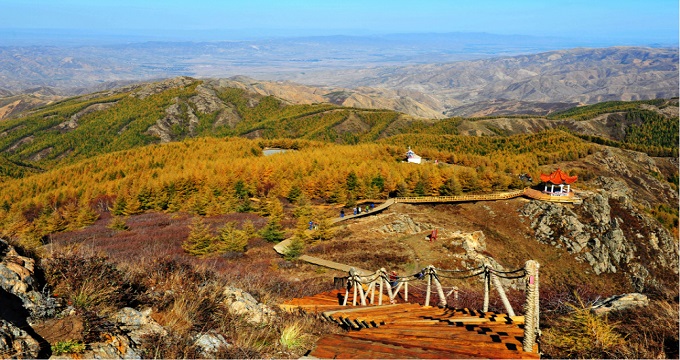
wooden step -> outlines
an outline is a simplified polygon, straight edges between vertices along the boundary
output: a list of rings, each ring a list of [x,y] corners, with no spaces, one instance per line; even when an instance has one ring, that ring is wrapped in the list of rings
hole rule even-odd
[[[327,358],[524,358],[534,359],[539,358],[536,345],[533,352],[526,353],[522,351],[523,329],[524,316],[509,317],[506,313],[484,312],[473,309],[461,309],[441,308],[410,303],[358,306],[343,306],[339,304],[344,293],[343,288],[308,297],[293,299],[281,305],[281,309],[296,309],[300,311],[320,314],[323,318],[351,330],[346,333],[323,336],[308,357]]]
[[[343,340],[341,335],[330,335],[323,338],[318,342],[315,350],[310,353],[311,356],[323,358],[346,358],[350,359],[383,358],[387,359],[392,358],[418,358],[429,359],[442,358],[468,358],[463,356],[455,357],[453,352],[413,348],[409,348],[387,344],[378,341],[374,341],[359,339]]]
[[[455,349],[456,353],[463,354],[473,357],[492,358],[538,358],[538,354],[528,353],[522,352],[520,346],[519,351],[515,350],[511,350],[504,344],[499,344],[481,339],[453,339],[445,341],[434,341],[422,338],[408,339],[379,334],[373,331],[367,331],[362,334],[358,332],[350,332],[344,335],[359,340],[370,340],[379,341],[386,344],[401,346],[408,348],[418,348],[439,351],[450,351]]]

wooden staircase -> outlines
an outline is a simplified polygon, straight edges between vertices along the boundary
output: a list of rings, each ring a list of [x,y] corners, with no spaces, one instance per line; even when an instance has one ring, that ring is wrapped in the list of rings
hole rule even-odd
[[[493,312],[483,312],[467,309],[440,308],[411,303],[406,303],[377,306],[341,306],[344,290],[334,290],[309,297],[294,299],[282,304],[281,308],[320,314],[323,318],[347,329],[347,333],[327,335],[321,338],[307,356],[313,358],[345,358],[349,359],[370,358],[520,358],[539,359],[537,345],[532,353],[522,351],[524,316],[511,317]]]

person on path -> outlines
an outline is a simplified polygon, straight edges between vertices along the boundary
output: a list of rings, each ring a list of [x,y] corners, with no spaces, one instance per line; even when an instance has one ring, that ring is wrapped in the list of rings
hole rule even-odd
[[[393,270],[389,275],[389,280],[390,284],[393,289],[397,287],[398,281],[398,276],[397,272]]]
[[[357,215],[357,209],[355,206],[353,209],[353,215]]]
[[[340,213],[340,217],[343,218],[344,218],[345,214],[344,209],[341,209]]]
[[[436,240],[437,240],[438,232],[437,228],[433,229],[429,237],[429,241],[432,242]]]

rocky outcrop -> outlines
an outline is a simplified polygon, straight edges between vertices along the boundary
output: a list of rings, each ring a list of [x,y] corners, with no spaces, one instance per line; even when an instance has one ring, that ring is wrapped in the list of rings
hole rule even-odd
[[[383,234],[395,233],[402,234],[416,234],[424,231],[433,229],[433,224],[416,222],[407,214],[393,213],[388,215],[380,221],[386,224],[379,227],[376,231]]]
[[[224,303],[227,307],[230,313],[238,316],[242,316],[247,322],[254,324],[261,324],[269,322],[272,317],[276,315],[275,311],[268,306],[259,302],[250,294],[240,289],[228,286],[224,290],[223,294],[225,298]]]
[[[239,123],[241,119],[233,105],[225,103],[217,95],[212,85],[206,84],[202,84],[196,87],[197,94],[188,100],[195,106],[197,113],[210,114],[217,112],[214,127],[223,126],[227,126],[232,127]]]
[[[639,211],[632,205],[630,190],[623,182],[608,178],[601,178],[596,181],[603,188],[596,192],[582,192],[583,205],[575,206],[536,201],[529,202],[520,210],[520,214],[529,218],[537,241],[565,249],[576,256],[577,260],[588,262],[596,274],[623,272],[629,277],[632,286],[638,291],[648,290],[659,285],[659,279],[678,272],[678,247],[668,231],[655,221]]]
[[[145,338],[152,336],[163,336],[167,335],[167,331],[154,320],[150,316],[152,311],[150,308],[142,311],[139,311],[129,307],[125,307],[114,314],[110,317],[111,322],[116,325],[113,332],[102,333],[100,341],[88,344],[87,350],[83,353],[78,355],[78,358],[107,359],[137,359],[142,358],[142,353],[139,349],[144,345]]]
[[[157,120],[156,124],[150,127],[147,132],[152,135],[159,137],[163,143],[181,139],[187,136],[191,136],[195,135],[195,129],[199,122],[199,120],[194,111],[193,107],[188,103],[175,97],[174,104],[165,110],[166,115],[162,118]]]
[[[486,237],[483,231],[476,231],[469,233],[458,231],[451,233],[442,230],[439,235],[440,239],[448,244],[444,246],[452,251],[451,258],[461,260],[461,268],[465,268],[469,269],[478,267],[486,264],[499,271],[512,270],[506,269],[491,256],[487,251]],[[513,280],[501,279],[501,283],[515,288],[519,288],[521,282]]]
[[[31,324],[37,319],[55,315],[57,306],[54,299],[44,296],[39,290],[35,274],[35,260],[18,254],[16,250],[5,241],[0,238],[0,356],[7,357],[36,358],[45,349],[42,345],[43,339],[32,329]]]
[[[39,285],[35,277],[35,260],[18,254],[16,250],[5,241],[0,238],[0,289],[5,293],[4,296],[0,296],[0,309],[7,309],[13,306],[19,305],[26,310],[29,317],[34,318],[41,318],[55,315],[57,305],[54,300],[43,295],[39,290]],[[0,316],[4,311],[0,310]]]
[[[649,306],[649,299],[646,295],[638,293],[630,293],[628,294],[617,295],[595,302],[591,307],[591,311],[599,316],[613,311],[618,311],[636,307],[645,306]]]

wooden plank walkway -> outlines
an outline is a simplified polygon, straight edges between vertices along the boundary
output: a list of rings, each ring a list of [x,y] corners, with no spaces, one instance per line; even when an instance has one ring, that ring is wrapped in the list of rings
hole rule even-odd
[[[337,217],[330,220],[331,224],[333,224],[351,219],[373,215],[384,210],[388,208],[396,202],[395,198],[389,198],[384,203],[380,204],[370,211],[368,212],[363,212],[359,214],[353,215],[347,215],[344,217]]]
[[[304,298],[293,299],[281,305],[283,309],[291,310],[298,309],[308,312],[320,314],[323,318],[347,329],[346,333],[323,336],[312,350],[307,354],[307,358],[343,358],[352,359],[375,358],[448,358],[453,359],[476,358],[506,358],[539,359],[537,346],[533,352],[522,352],[523,330],[524,320],[523,316],[510,317],[504,314],[463,309],[440,308],[409,303],[374,306],[341,306],[345,290],[334,290]]]
[[[514,198],[522,196],[543,201],[580,204],[583,201],[572,193],[568,196],[551,196],[530,188],[508,192],[503,192],[490,194],[472,195],[448,196],[412,197],[403,197],[387,199],[384,203],[378,205],[373,210],[355,215],[348,215],[344,217],[337,217],[330,220],[331,225],[344,221],[376,214],[385,210],[397,203],[449,203],[479,201],[495,201]],[[298,258],[309,263],[341,271],[348,272],[352,266],[326,260],[320,258],[307,255],[303,255]],[[287,239],[280,242],[274,246],[274,250],[280,255],[284,255],[291,243],[291,239]],[[370,274],[374,272],[363,269],[355,268],[359,274]]]

